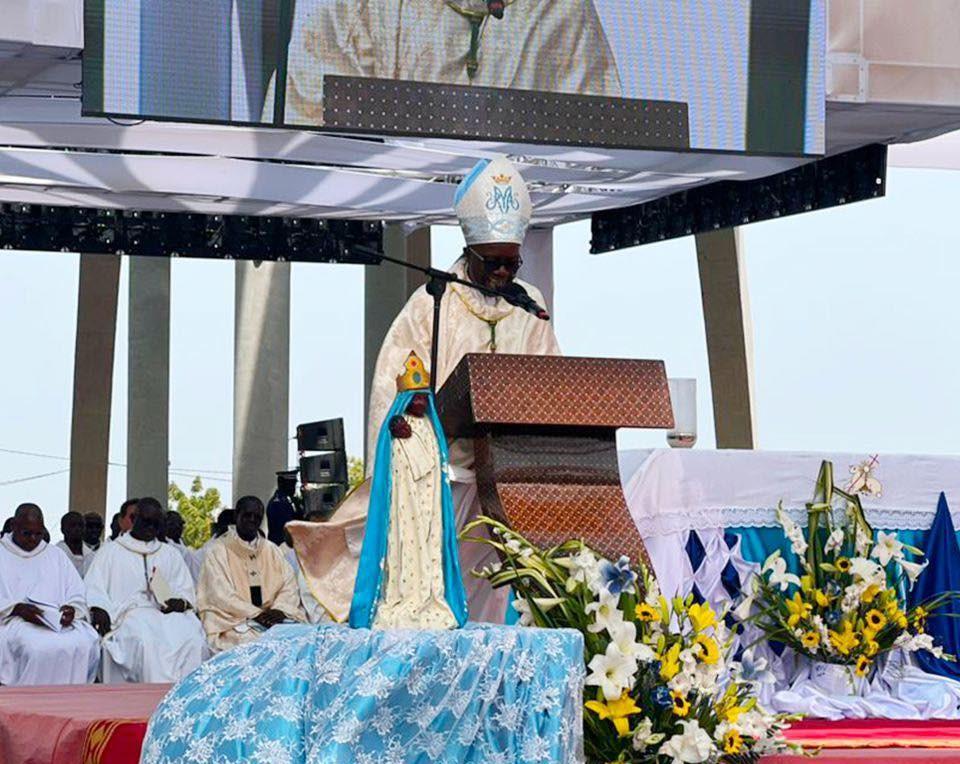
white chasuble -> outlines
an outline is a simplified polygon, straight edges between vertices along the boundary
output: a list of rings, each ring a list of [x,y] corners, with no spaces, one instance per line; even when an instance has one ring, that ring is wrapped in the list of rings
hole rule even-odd
[[[86,576],[88,606],[104,609],[110,615],[112,631],[103,639],[104,655],[103,678],[106,683],[123,682],[174,683],[198,667],[207,654],[206,641],[200,621],[193,609],[183,613],[162,613],[148,582],[156,572],[166,583],[173,599],[182,599],[195,608],[196,596],[192,577],[180,553],[171,545],[157,541],[143,542],[126,533],[98,552]]]
[[[45,685],[80,684],[93,681],[96,675],[100,652],[98,635],[87,621],[87,609],[83,582],[72,563],[60,549],[42,542],[31,553],[18,548],[10,535],[0,538],[0,685]],[[74,625],[59,632],[32,624],[10,614],[16,605],[26,602],[28,598],[57,608],[68,605],[75,609]]]
[[[429,418],[404,415],[412,433],[410,439],[394,438],[391,445],[391,491],[387,543],[387,551],[382,598],[377,608],[373,626],[380,628],[450,629],[456,626],[457,622],[445,598],[442,553],[443,534],[441,481],[442,477],[437,439]]]
[[[621,97],[623,90],[612,51],[592,0],[508,0],[503,19],[489,17],[485,0],[317,0],[298,0],[289,49],[285,120],[287,124],[323,125],[323,77],[336,75]],[[473,28],[479,23],[475,75],[470,78],[467,66]],[[263,116],[272,121],[274,82],[269,85]]]

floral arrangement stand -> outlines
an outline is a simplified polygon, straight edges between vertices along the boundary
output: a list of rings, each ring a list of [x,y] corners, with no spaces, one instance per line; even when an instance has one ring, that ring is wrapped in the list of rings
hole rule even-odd
[[[921,549],[901,543],[895,533],[874,532],[864,514],[858,492],[881,490],[879,484],[866,468],[854,471],[854,479],[846,491],[835,485],[831,462],[822,462],[813,500],[807,504],[807,528],[801,528],[779,507],[777,516],[800,568],[798,576],[778,549],[768,557],[754,581],[754,590],[743,607],[753,608],[750,619],[768,639],[787,645],[799,659],[797,673],[790,687],[774,695],[772,704],[777,710],[836,718],[853,717],[917,718],[935,707],[956,716],[960,713],[960,683],[938,679],[934,684],[910,671],[902,655],[922,650],[950,659],[924,629],[927,617],[956,596],[952,591],[930,598],[910,608],[906,596],[926,564]]]
[[[358,764],[401,764],[430,761],[475,764],[571,764],[582,761],[583,638],[576,630],[545,631],[502,626],[475,626],[447,631],[350,629],[339,625],[315,626],[299,625],[274,628],[260,640],[219,654],[174,687],[152,715],[143,749],[142,764],[257,762],[273,764],[340,762]]]
[[[464,529],[463,536],[496,547],[504,561],[474,572],[496,586],[511,586],[516,594],[514,605],[524,625],[563,630],[574,629],[583,634],[587,674],[583,724],[586,761],[597,764],[637,762],[748,762],[789,748],[783,736],[788,718],[767,713],[758,702],[758,688],[774,680],[764,661],[747,652],[732,660],[733,640],[722,615],[690,597],[666,600],[643,566],[634,566],[626,556],[614,562],[604,559],[580,540],[572,540],[542,550],[516,531],[490,518],[481,518]]]

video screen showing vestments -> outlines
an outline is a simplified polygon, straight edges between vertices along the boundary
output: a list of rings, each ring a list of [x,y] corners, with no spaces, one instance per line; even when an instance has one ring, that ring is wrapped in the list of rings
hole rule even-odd
[[[347,132],[587,145],[805,155],[824,151],[824,88],[825,0],[398,0],[93,0],[85,2],[84,114],[143,118],[272,125]]]

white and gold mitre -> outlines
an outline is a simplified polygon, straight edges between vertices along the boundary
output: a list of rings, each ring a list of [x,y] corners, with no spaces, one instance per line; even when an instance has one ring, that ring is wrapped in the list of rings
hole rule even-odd
[[[522,244],[532,213],[532,204],[523,178],[511,162],[502,157],[492,160],[482,159],[461,182],[454,197],[454,208],[468,245],[475,244],[508,242]]]

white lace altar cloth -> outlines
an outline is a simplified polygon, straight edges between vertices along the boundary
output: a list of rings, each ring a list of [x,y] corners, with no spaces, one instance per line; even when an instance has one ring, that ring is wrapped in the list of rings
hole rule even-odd
[[[402,764],[417,762],[457,762],[481,764],[563,764],[582,761],[583,638],[580,632],[486,625],[448,631],[369,631],[334,625],[308,626],[277,627],[259,641],[234,648],[211,659],[173,688],[151,718],[143,748],[142,764],[254,762],[258,764]]]
[[[656,450],[626,450],[619,454],[622,481],[628,506],[639,531],[645,539],[684,531],[739,527],[778,527],[775,511],[780,499],[794,520],[806,525],[805,503],[811,500],[822,460],[833,462],[836,483],[842,487],[850,477],[849,468],[871,456],[867,454],[770,452],[737,450],[660,449]],[[868,519],[876,529],[925,530],[932,524],[940,491],[945,491],[954,509],[954,523],[960,528],[960,457],[880,454],[875,474],[883,485],[882,497],[861,497]]]

